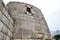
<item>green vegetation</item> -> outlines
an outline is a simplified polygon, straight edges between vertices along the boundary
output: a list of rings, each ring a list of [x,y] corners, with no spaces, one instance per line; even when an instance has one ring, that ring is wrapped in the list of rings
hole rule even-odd
[[[60,38],[60,34],[58,34],[53,37],[55,40],[59,40]]]

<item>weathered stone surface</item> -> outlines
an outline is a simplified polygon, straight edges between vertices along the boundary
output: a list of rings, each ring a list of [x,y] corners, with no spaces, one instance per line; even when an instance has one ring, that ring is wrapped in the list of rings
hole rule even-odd
[[[43,35],[41,34],[33,34],[33,38],[38,39],[44,38],[43,37]]]
[[[1,21],[1,25],[3,26],[0,27],[1,29],[0,29],[2,33],[3,33],[9,36],[10,37],[12,37],[12,33]],[[1,27],[2,27],[3,28],[1,28]]]
[[[9,22],[8,26],[11,32],[13,32],[13,24],[12,24]]]
[[[29,38],[32,38],[32,40],[44,40],[43,38],[44,38],[45,32],[46,31],[46,33],[49,33],[48,26],[47,26],[47,23],[45,22],[44,16],[42,15],[42,12],[37,8],[33,6],[25,3],[19,3],[19,2],[10,2],[10,3],[8,3],[7,8],[8,10],[11,14],[15,20],[15,26],[14,26],[14,37],[15,37],[15,39],[17,39],[20,40],[21,39],[21,40],[29,40]],[[22,36],[22,39],[21,39]],[[29,11],[28,10],[29,9]],[[29,12],[31,12],[29,13]]]
[[[0,32],[0,40],[4,39],[3,38],[3,33]]]
[[[6,9],[4,8],[6,8],[2,0],[0,2],[0,40],[10,40],[10,38],[12,38],[13,34],[12,36],[13,28],[13,20]]]
[[[1,37],[0,35],[0,40],[42,40],[51,39],[51,35],[49,30],[48,27],[48,26],[41,11],[40,9],[36,8],[36,7],[29,4],[18,2],[12,2],[8,3],[6,7],[5,6],[2,0],[0,2],[0,33]]]
[[[31,39],[21,39],[24,40],[33,40]]]
[[[0,10],[3,9],[2,2],[0,0]]]
[[[32,34],[31,34],[26,33],[22,34],[22,39],[31,39],[32,38]]]
[[[22,33],[14,33],[13,36],[14,34],[13,39],[22,39]],[[21,35],[18,35],[19,34]]]
[[[48,35],[44,35],[44,38],[48,39]]]
[[[6,25],[7,25],[8,28],[12,31],[13,31],[13,26],[8,20],[1,12],[0,14],[0,20]]]
[[[0,32],[2,30],[3,24],[0,20]]]
[[[11,31],[9,29],[8,31],[8,35],[11,39],[13,35]]]
[[[16,40],[23,40],[21,39],[13,39]]]
[[[25,30],[25,34],[26,32],[28,33],[29,33],[33,32],[34,28],[34,26],[33,22],[20,20],[15,21],[18,23],[15,25],[16,31],[19,31],[20,30],[24,33]],[[31,23],[31,24],[30,25],[30,23]],[[27,26],[29,27],[26,27]],[[24,31],[22,31],[22,30],[23,30]],[[28,32],[28,31],[29,31],[30,32]]]
[[[3,23],[2,29],[1,33],[2,32],[7,35],[8,33],[8,29]]]
[[[6,40],[10,40],[10,39],[7,35]]]
[[[2,40],[6,40],[6,36],[7,37],[4,33],[3,38]]]
[[[2,11],[4,15],[8,18],[9,22],[13,24],[13,20],[10,16],[10,15],[6,9],[4,8],[3,7]]]
[[[41,39],[13,39],[16,40],[43,40]]]
[[[44,40],[42,39],[32,39],[35,40]]]
[[[32,39],[13,39],[16,40],[34,40]]]

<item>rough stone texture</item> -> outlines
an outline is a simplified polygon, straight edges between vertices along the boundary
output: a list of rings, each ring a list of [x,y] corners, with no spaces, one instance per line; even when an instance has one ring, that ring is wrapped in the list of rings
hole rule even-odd
[[[2,0],[0,0],[0,40],[11,40],[11,39],[13,35],[13,20],[9,13],[8,12]]]
[[[6,40],[10,40],[10,39],[7,35]]]
[[[52,36],[50,35],[50,31],[49,31],[46,21],[45,21],[44,17],[39,9],[29,4],[26,4],[26,3],[20,3],[20,2],[11,2],[7,4],[7,8],[10,13],[14,19],[16,21],[14,22],[15,24],[14,24],[15,26],[14,26],[14,35],[13,38],[14,40],[46,40],[46,39],[51,39],[51,37],[48,36]],[[30,9],[28,9],[29,10],[31,9],[31,13],[29,13],[29,11],[27,11],[27,7],[30,8]],[[31,8],[32,7],[32,8]]]
[[[3,35],[0,31],[0,40],[2,40],[3,39]]]
[[[51,40],[51,35],[47,24],[42,13],[40,9],[36,8],[36,7],[29,4],[18,2],[10,2],[6,5],[8,6],[5,6],[2,0],[0,2],[0,33],[1,37],[0,35],[0,40],[48,40],[46,39]]]

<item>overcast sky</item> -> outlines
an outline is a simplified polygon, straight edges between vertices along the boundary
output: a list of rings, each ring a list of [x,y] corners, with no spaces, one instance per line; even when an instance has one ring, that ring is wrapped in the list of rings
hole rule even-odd
[[[40,8],[46,20],[49,27],[50,31],[60,30],[60,0],[3,0],[5,4],[6,4],[11,1],[15,1],[27,3],[31,4],[39,8],[39,10]]]

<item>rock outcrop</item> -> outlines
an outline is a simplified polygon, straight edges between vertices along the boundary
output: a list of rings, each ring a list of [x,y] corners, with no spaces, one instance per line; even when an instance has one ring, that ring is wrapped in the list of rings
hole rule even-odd
[[[47,24],[42,13],[40,9],[36,8],[36,7],[26,3],[18,2],[10,2],[6,5],[5,6],[2,0],[0,0],[0,40],[51,40],[51,35]]]

